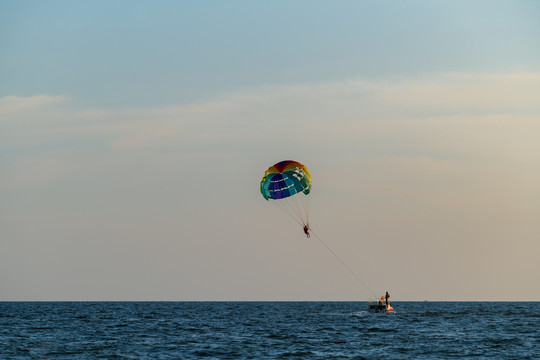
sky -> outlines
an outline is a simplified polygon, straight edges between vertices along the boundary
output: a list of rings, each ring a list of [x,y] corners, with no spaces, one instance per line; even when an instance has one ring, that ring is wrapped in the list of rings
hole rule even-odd
[[[0,301],[23,300],[250,300],[360,301],[389,292],[393,300],[490,301],[540,301],[540,140],[540,3],[536,1],[272,1],[24,1],[0,0]],[[309,221],[314,232],[366,286],[362,286],[317,238],[306,239],[300,226],[262,198],[258,187],[267,167],[287,158],[306,164],[313,178]]]

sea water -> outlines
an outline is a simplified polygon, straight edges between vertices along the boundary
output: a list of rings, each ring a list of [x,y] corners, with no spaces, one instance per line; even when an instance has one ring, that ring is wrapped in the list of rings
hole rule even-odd
[[[0,359],[282,359],[484,359],[540,359],[540,302],[393,302],[396,314],[375,314],[367,312],[367,302],[0,302]]]

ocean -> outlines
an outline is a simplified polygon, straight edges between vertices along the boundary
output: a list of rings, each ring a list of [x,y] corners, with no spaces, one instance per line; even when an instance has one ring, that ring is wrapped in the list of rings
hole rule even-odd
[[[0,302],[0,359],[7,359],[450,359],[540,359],[540,302],[399,302],[391,302],[396,312],[392,314],[375,314],[367,312],[367,302]]]

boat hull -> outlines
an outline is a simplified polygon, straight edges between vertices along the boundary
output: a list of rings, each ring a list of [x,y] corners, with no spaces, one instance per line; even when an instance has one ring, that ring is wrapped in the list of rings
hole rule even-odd
[[[369,304],[369,308],[367,309],[371,312],[376,313],[393,313],[394,311],[393,307],[392,306],[386,307],[386,304]]]

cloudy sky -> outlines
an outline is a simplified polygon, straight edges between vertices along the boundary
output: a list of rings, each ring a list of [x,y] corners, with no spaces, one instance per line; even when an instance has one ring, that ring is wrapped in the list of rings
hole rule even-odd
[[[376,295],[389,291],[394,300],[540,300],[540,64],[540,3],[536,1],[258,1],[0,1],[0,300],[367,300],[371,295],[316,238],[306,239],[298,225],[261,197],[258,184],[267,167],[281,160],[294,159],[308,166],[313,179],[310,220],[313,230]]]

